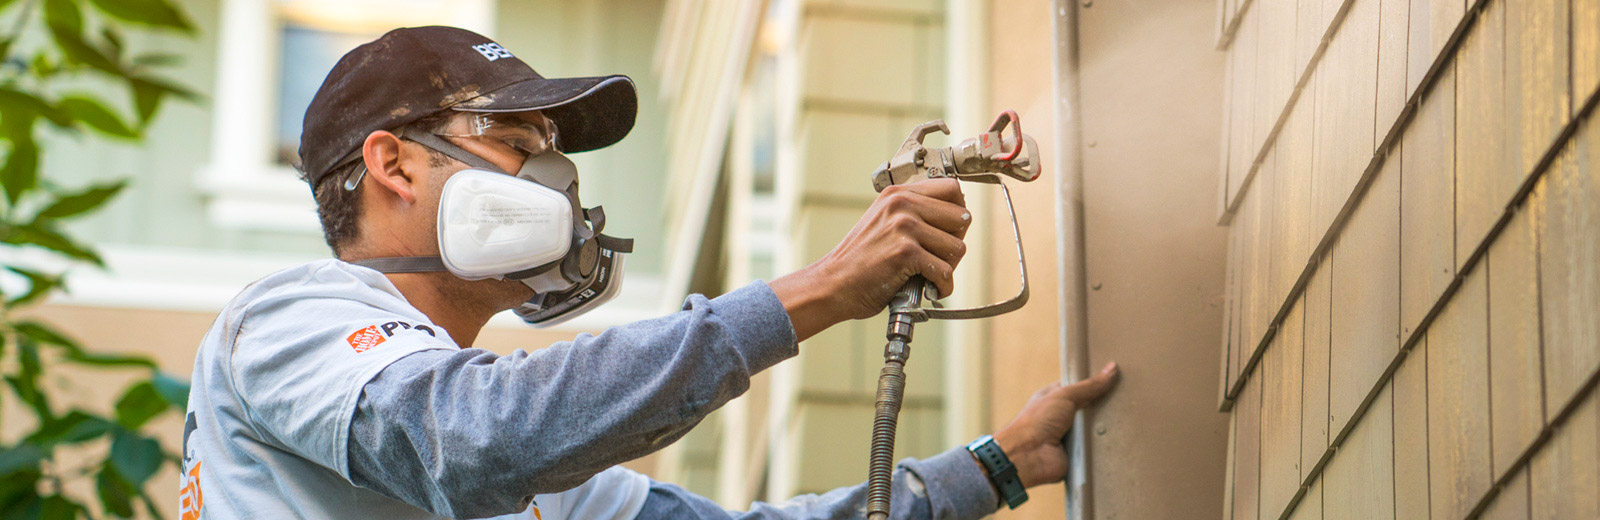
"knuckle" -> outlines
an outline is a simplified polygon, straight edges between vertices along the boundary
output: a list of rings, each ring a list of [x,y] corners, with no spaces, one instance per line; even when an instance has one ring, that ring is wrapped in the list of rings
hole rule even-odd
[[[908,213],[900,213],[891,218],[890,223],[891,227],[896,230],[902,232],[909,232],[915,229],[919,223],[919,219]]]
[[[891,193],[886,191],[884,199],[884,204],[886,208],[892,211],[903,211],[911,207],[912,203],[912,199],[911,192],[902,189]]]
[[[908,259],[915,256],[921,249],[919,244],[913,240],[909,239],[905,239],[897,242],[893,251],[895,256],[902,259]]]

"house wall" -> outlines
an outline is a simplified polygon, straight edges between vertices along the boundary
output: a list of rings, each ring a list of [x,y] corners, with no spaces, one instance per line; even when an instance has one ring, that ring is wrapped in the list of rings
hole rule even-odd
[[[1115,360],[1123,373],[1116,389],[1087,414],[1087,518],[1185,518],[1221,507],[1227,428],[1226,417],[1211,410],[1219,354],[1212,344],[1219,335],[1226,231],[1214,225],[1214,154],[1221,140],[1218,129],[1224,56],[1213,49],[1215,10],[1209,1],[1129,1],[1077,5],[1078,69],[1062,73],[1076,76],[1080,91],[1076,106],[1058,112],[1057,68],[1066,65],[1056,43],[1058,4],[1045,1],[992,3],[990,76],[994,110],[1017,108],[1026,128],[1045,148],[1046,178],[1014,189],[1035,292],[1026,308],[992,320],[991,424],[1004,426],[1039,387],[1062,378],[1060,359],[1062,326],[1060,236],[1051,224],[1061,196],[1057,177],[1082,169],[1088,358],[1090,368]],[[1029,504],[1015,511],[1002,511],[996,518],[1063,518],[1065,489],[1059,484],[1031,489]],[[1016,283],[1008,229],[992,231],[993,291],[1002,294]],[[1082,139],[1058,149],[1056,137],[1065,125],[1077,125]],[[1006,219],[1003,205],[995,203],[989,221]]]
[[[1218,202],[1230,239],[1220,407],[1230,412],[1229,477],[1224,518],[1592,518],[1600,516],[1600,400],[1593,396],[1600,367],[1600,185],[1600,128],[1592,118],[1600,80],[1600,3],[1593,0],[1365,0],[1335,1],[1232,0],[1219,3],[1219,34],[1229,62]]]

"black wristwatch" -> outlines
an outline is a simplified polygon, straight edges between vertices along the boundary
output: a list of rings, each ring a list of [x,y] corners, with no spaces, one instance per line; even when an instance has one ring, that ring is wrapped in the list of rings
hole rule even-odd
[[[1028,500],[1028,496],[1015,467],[991,435],[985,435],[967,445],[967,450],[975,456],[985,469],[991,482],[1008,508],[1014,509]]]

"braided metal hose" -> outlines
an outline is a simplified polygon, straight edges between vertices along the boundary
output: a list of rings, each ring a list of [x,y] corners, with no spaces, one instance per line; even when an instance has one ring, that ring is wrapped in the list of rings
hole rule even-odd
[[[870,455],[867,495],[867,511],[869,520],[887,520],[890,507],[893,461],[898,415],[901,409],[905,380],[903,360],[887,360],[880,374],[876,400],[876,409]]]
[[[880,375],[875,404],[876,411],[869,463],[867,506],[868,520],[887,520],[890,509],[894,449],[898,416],[902,406],[905,381],[904,367],[909,358],[915,323],[926,320],[926,315],[920,312],[924,290],[928,283],[922,276],[913,276],[891,300],[884,355],[885,363]]]

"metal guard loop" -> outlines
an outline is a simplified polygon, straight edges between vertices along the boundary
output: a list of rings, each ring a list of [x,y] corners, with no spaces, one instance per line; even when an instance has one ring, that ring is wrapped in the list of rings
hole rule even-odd
[[[1011,221],[1019,264],[1021,288],[1018,294],[1008,300],[980,307],[960,309],[946,309],[926,308],[921,310],[928,319],[973,319],[990,317],[1011,312],[1020,308],[1029,300],[1028,272],[1016,214],[1008,188],[1004,183],[996,182],[1001,188]]]
[[[1014,149],[1005,154],[996,154],[991,158],[996,161],[1009,162],[1015,159],[1023,148],[1024,144],[1022,133],[1020,129],[1020,121],[1019,117],[1014,110],[1007,109],[991,124],[990,132],[999,132],[1004,129],[1008,121],[1013,130],[1015,145]],[[996,145],[1003,147],[1003,136],[1001,142]]]

